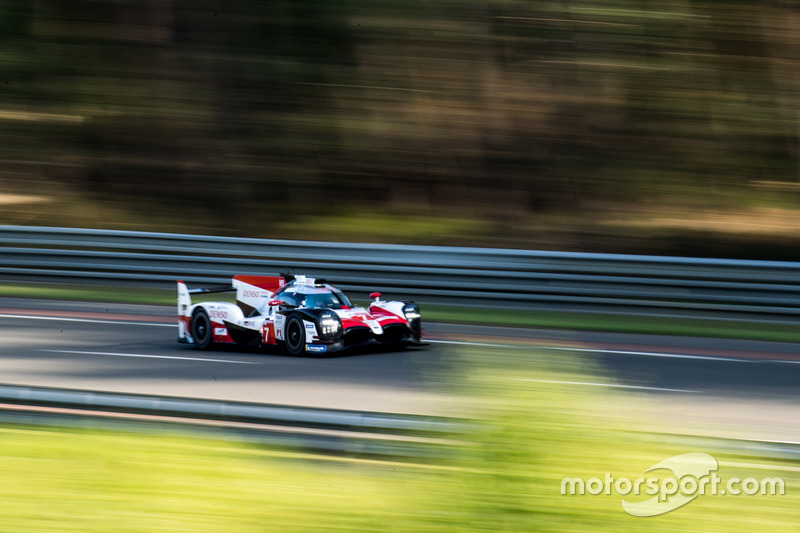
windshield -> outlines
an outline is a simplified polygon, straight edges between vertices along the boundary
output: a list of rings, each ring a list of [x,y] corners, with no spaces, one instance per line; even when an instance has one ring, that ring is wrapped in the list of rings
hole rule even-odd
[[[290,307],[322,308],[335,309],[352,308],[352,304],[348,298],[340,291],[330,286],[315,287],[300,285],[290,284],[281,289],[275,294],[273,298],[282,302]]]
[[[351,303],[344,294],[338,291],[314,291],[313,293],[305,294],[298,294],[299,303],[299,307],[318,308],[340,309],[353,307]]]

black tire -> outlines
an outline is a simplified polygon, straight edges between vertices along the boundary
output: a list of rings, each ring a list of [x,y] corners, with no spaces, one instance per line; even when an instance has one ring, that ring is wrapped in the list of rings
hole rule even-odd
[[[207,312],[203,309],[199,309],[194,312],[191,320],[190,329],[191,335],[194,341],[194,345],[196,349],[205,350],[210,346],[212,339],[212,327],[210,319]]]
[[[285,325],[284,347],[288,354],[295,356],[303,354],[305,351],[305,327],[302,320],[297,316],[290,316]]]

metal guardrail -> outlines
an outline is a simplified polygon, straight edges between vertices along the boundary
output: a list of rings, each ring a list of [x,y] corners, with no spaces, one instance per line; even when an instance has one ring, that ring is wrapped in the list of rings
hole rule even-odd
[[[178,432],[198,435],[206,438],[244,440],[297,451],[395,461],[438,461],[477,444],[472,434],[484,422],[444,417],[366,412],[180,398],[0,384],[0,421],[25,425],[88,428],[161,434]],[[672,434],[641,434],[645,437],[671,443],[686,449],[721,449],[736,454],[796,461],[800,456],[800,446],[795,442],[747,440]]]
[[[443,247],[239,238],[125,231],[38,227],[0,226],[0,274],[18,279],[75,279],[114,282],[126,282],[166,286],[178,279],[197,284],[228,283],[233,274],[266,274],[289,271],[327,278],[347,291],[381,291],[394,298],[412,298],[418,301],[469,305],[508,306],[531,310],[546,304],[593,306],[624,306],[800,315],[800,263],[744,260],[711,259],[457,247]]]
[[[232,435],[273,445],[318,452],[365,456],[396,457],[423,457],[441,455],[443,448],[462,445],[460,440],[472,427],[468,422],[452,418],[302,407],[132,394],[0,384],[0,420],[25,424],[62,426],[75,424],[106,428],[158,430],[179,428]]]

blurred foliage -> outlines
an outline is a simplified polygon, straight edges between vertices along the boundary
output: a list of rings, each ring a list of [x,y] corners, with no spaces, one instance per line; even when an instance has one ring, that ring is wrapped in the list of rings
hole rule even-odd
[[[782,256],[797,239],[799,116],[800,9],[792,1],[624,0],[529,1],[525,0],[370,0],[291,0],[223,2],[219,0],[74,1],[2,0],[0,4],[0,194],[6,193],[2,222],[129,227],[261,236],[487,244],[719,255]],[[330,229],[322,222],[297,229],[292,223],[310,216],[346,217],[365,206],[399,221],[453,217],[481,221],[481,229],[450,228],[447,233],[397,235]],[[714,213],[719,226],[706,233],[662,222],[655,230],[635,226],[645,218],[667,214],[691,223],[697,213]],[[729,223],[731,213],[742,216],[765,207],[790,216],[790,229],[755,211],[768,236],[752,233],[744,222]]]
[[[528,531],[581,532],[587,531],[659,531],[749,532],[769,524],[771,531],[795,531],[798,513],[797,468],[782,461],[757,456],[759,448],[751,448],[753,455],[736,457],[720,440],[686,450],[687,442],[658,432],[659,417],[642,418],[642,396],[619,396],[601,388],[573,384],[600,379],[586,361],[567,356],[494,349],[471,349],[454,354],[443,376],[459,393],[467,393],[458,407],[472,417],[476,430],[452,436],[457,442],[440,457],[423,462],[374,460],[337,455],[323,456],[241,442],[163,434],[151,428],[132,432],[14,426],[0,426],[0,460],[5,482],[0,487],[3,531],[26,532],[188,531],[263,532],[419,532]],[[655,518],[635,518],[623,512],[620,495],[561,495],[561,481],[566,477],[603,478],[604,473],[636,479],[658,461],[685,452],[709,452],[720,461],[720,478],[782,476],[788,488],[784,496],[701,496],[683,508]]]
[[[685,507],[654,518],[635,518],[623,512],[620,495],[612,491],[596,495],[562,495],[560,489],[563,478],[601,478],[607,473],[633,480],[647,475],[643,472],[663,459],[688,452],[709,453],[719,461],[719,476],[724,480],[735,478],[781,476],[789,488],[800,479],[791,461],[758,456],[758,452],[737,452],[721,440],[693,441],[670,433],[708,430],[704,423],[683,417],[678,421],[668,419],[661,404],[670,396],[646,396],[613,389],[618,384],[591,359],[563,352],[476,348],[458,350],[447,378],[470,398],[462,408],[478,421],[478,428],[468,440],[471,445],[457,458],[462,469],[441,484],[451,483],[460,488],[458,498],[465,531],[660,531],[748,531],[764,520],[778,530],[791,530],[798,514],[790,496],[763,496],[701,495]],[[630,501],[646,499],[632,495],[624,498]]]

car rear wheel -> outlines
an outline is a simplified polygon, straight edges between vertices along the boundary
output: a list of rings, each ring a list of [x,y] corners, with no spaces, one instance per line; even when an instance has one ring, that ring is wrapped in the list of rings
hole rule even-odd
[[[212,328],[210,319],[207,313],[204,309],[199,309],[193,314],[190,328],[195,347],[202,350],[206,349],[210,346],[212,338]]]
[[[285,334],[284,345],[287,352],[292,355],[296,356],[305,352],[305,330],[301,319],[296,316],[292,316],[287,321],[285,328]]]

